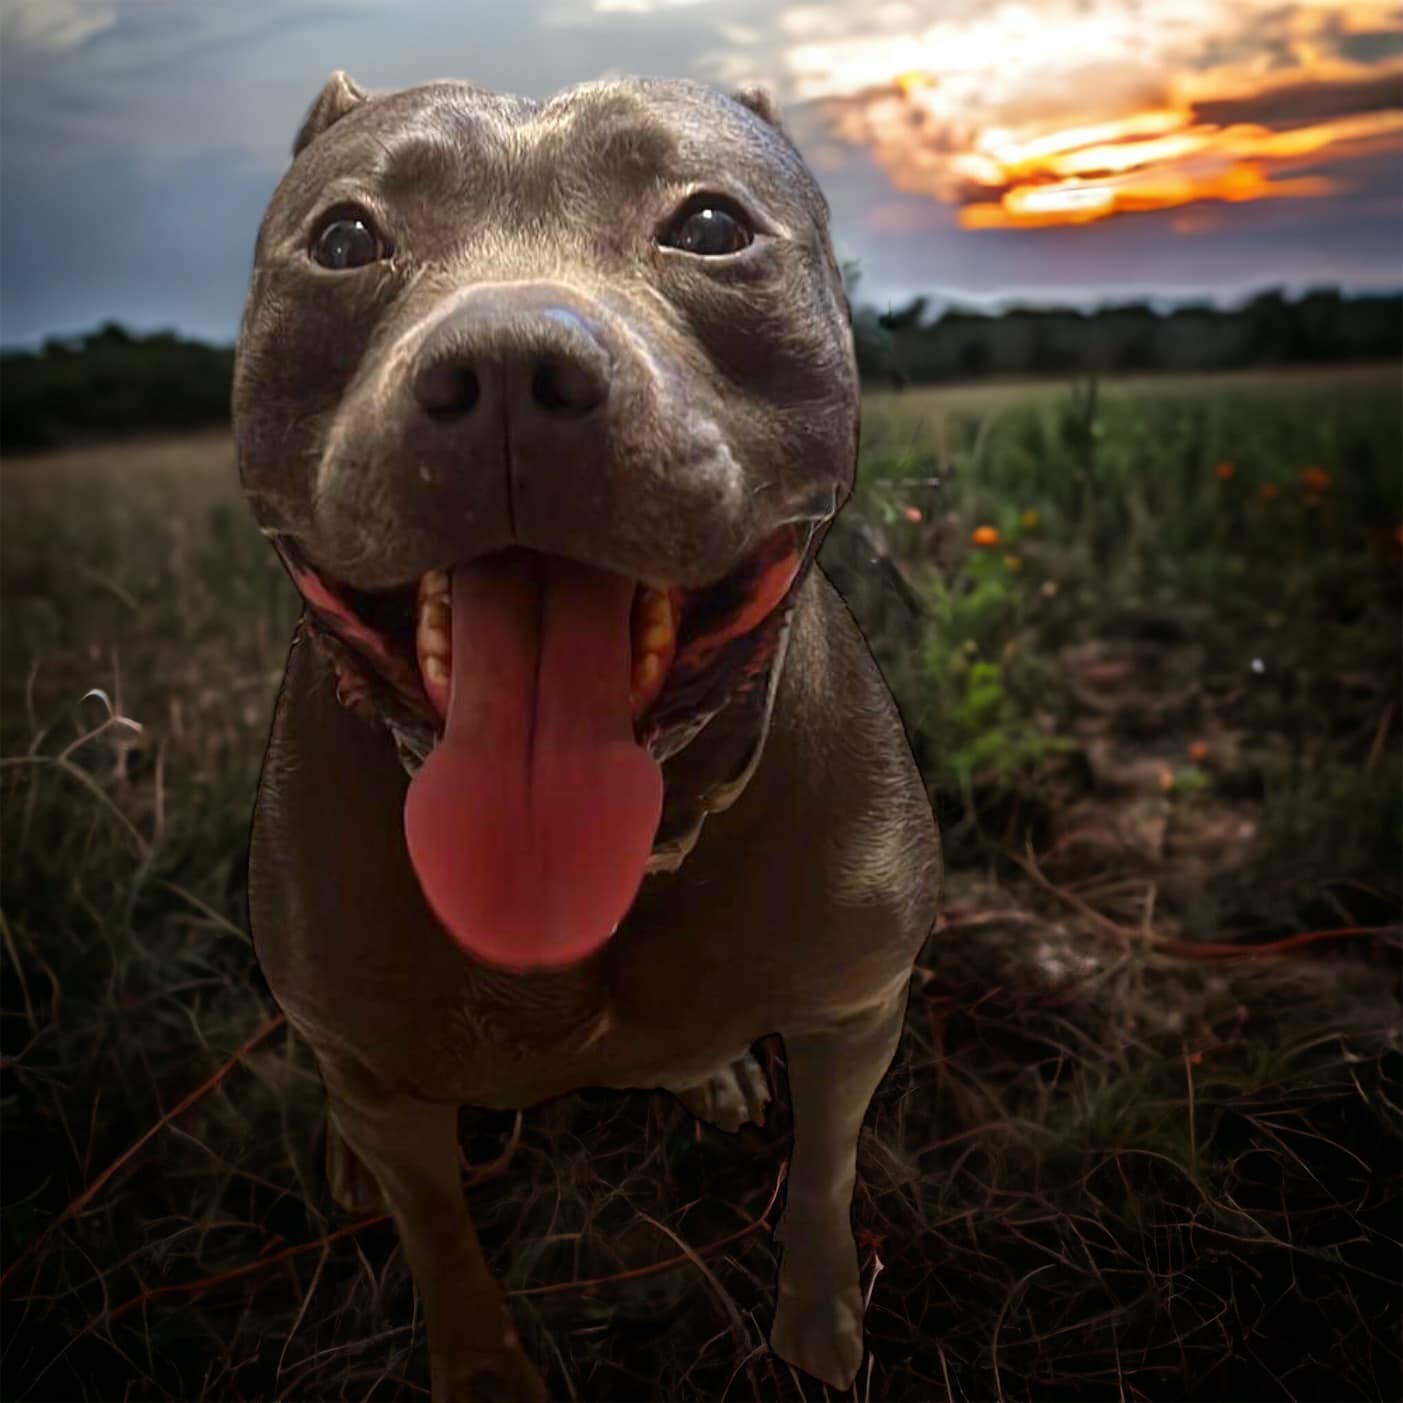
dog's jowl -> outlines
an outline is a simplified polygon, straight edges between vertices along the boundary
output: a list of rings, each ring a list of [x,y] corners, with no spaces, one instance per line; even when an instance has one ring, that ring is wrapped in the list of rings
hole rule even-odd
[[[839,1389],[851,1385],[863,1354],[859,1267],[850,1219],[859,1127],[898,1042],[912,962],[934,923],[940,864],[933,816],[894,706],[852,617],[813,560],[826,529],[852,489],[859,396],[848,314],[821,194],[764,96],[665,80],[592,82],[539,104],[454,81],[371,95],[337,73],[313,104],[261,227],[238,351],[234,414],[241,479],[253,509],[306,601],[274,717],[253,825],[248,893],[257,953],[275,998],[314,1053],[327,1090],[331,1191],[350,1209],[383,1202],[393,1213],[425,1312],[434,1400],[545,1396],[478,1247],[460,1178],[455,1115],[460,1104],[519,1109],[580,1087],[664,1088],[725,1129],[761,1115],[769,1091],[749,1046],[774,1031],[783,1036],[795,1127],[770,1345],[785,1360]]]

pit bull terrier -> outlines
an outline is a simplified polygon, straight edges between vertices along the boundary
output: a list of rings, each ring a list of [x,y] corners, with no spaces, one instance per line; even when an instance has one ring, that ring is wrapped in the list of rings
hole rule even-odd
[[[276,1000],[313,1051],[328,1094],[327,1168],[334,1197],[353,1210],[384,1202],[393,1214],[425,1310],[434,1400],[545,1397],[477,1243],[459,1176],[458,1107],[525,1108],[581,1087],[667,1089],[723,1129],[761,1118],[769,1092],[749,1047],[774,1031],[783,1037],[794,1125],[771,1348],[835,1389],[850,1386],[863,1356],[859,1267],[850,1219],[859,1128],[899,1040],[912,965],[935,920],[941,865],[933,815],[894,705],[854,620],[813,559],[854,478],[859,402],[849,310],[830,243],[827,204],[765,95],[660,79],[584,83],[542,104],[453,81],[373,95],[337,72],[312,106],[260,228],[238,349],[233,407],[241,485],[305,601],[271,727],[253,822],[248,888],[257,955]]]

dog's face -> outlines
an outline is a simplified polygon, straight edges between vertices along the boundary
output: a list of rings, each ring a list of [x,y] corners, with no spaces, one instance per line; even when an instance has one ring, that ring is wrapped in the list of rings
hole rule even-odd
[[[594,564],[672,594],[682,641],[716,636],[717,613],[743,610],[759,566],[787,559],[849,494],[854,463],[858,392],[847,308],[830,243],[824,198],[790,142],[761,111],[692,82],[634,81],[581,85],[542,105],[449,81],[371,97],[337,74],[313,108],[262,224],[238,351],[234,410],[241,480],[263,527],[275,533],[314,608],[332,594],[398,662],[412,663],[415,590],[428,572],[514,546]],[[707,599],[739,571],[748,587]]]
[[[313,106],[261,227],[236,364],[233,418],[243,487],[308,602],[315,635],[334,659],[344,700],[433,742],[452,721],[461,649],[489,668],[516,657],[525,705],[546,688],[550,647],[517,658],[514,630],[584,640],[591,630],[620,632],[622,653],[612,660],[586,642],[558,675],[578,691],[592,671],[618,670],[636,740],[658,759],[678,749],[736,690],[755,685],[772,667],[788,603],[826,525],[852,489],[859,401],[850,323],[820,190],[760,96],[730,98],[693,82],[636,80],[585,84],[540,105],[452,81],[370,96],[338,73]],[[552,591],[570,595],[559,624],[540,623]],[[481,696],[461,703],[464,718],[506,703]],[[588,595],[590,619],[570,612]]]

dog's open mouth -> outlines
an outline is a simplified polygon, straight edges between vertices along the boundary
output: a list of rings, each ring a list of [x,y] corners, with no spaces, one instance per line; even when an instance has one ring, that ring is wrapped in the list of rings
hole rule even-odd
[[[721,581],[698,591],[636,583],[629,612],[629,658],[626,676],[630,710],[639,742],[664,759],[670,740],[718,701],[765,669],[773,653],[783,604],[797,576],[812,528],[785,525]],[[310,607],[314,630],[343,645],[334,654],[342,700],[367,715],[373,713],[430,743],[443,734],[454,671],[451,567],[430,570],[416,583],[385,591],[357,590],[310,566],[291,537],[279,536],[275,542],[297,587]],[[491,669],[491,657],[470,660],[469,666]]]
[[[767,676],[783,634],[789,600],[815,528],[785,525],[724,579],[704,589],[660,588],[574,561],[520,549],[429,570],[412,586],[376,593],[354,590],[314,570],[285,537],[277,544],[312,614],[313,632],[332,657],[342,701],[391,725],[398,737],[419,736],[419,751],[406,800],[405,833],[410,856],[430,906],[457,943],[477,957],[512,969],[556,967],[582,959],[606,942],[632,903],[647,866],[662,807],[660,760],[684,743],[733,696]]]

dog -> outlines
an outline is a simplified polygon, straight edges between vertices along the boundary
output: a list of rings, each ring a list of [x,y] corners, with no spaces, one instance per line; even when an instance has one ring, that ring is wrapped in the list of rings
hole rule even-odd
[[[850,1386],[864,1355],[859,1267],[850,1218],[859,1127],[898,1046],[913,963],[934,926],[942,874],[936,823],[896,708],[852,616],[813,558],[853,485],[860,409],[850,310],[830,243],[828,206],[766,93],[651,78],[583,83],[541,104],[453,80],[371,94],[338,71],[312,104],[261,225],[237,350],[233,409],[240,484],[305,603],[272,720],[251,830],[247,897],[257,956],[275,999],[312,1050],[328,1096],[327,1169],[333,1196],[347,1209],[389,1206],[423,1304],[435,1401],[546,1397],[483,1258],[463,1196],[456,1125],[460,1105],[522,1109],[579,1088],[662,1088],[726,1130],[762,1117],[769,1090],[749,1048],[771,1032],[782,1035],[794,1123],[771,1349],[835,1389]]]

